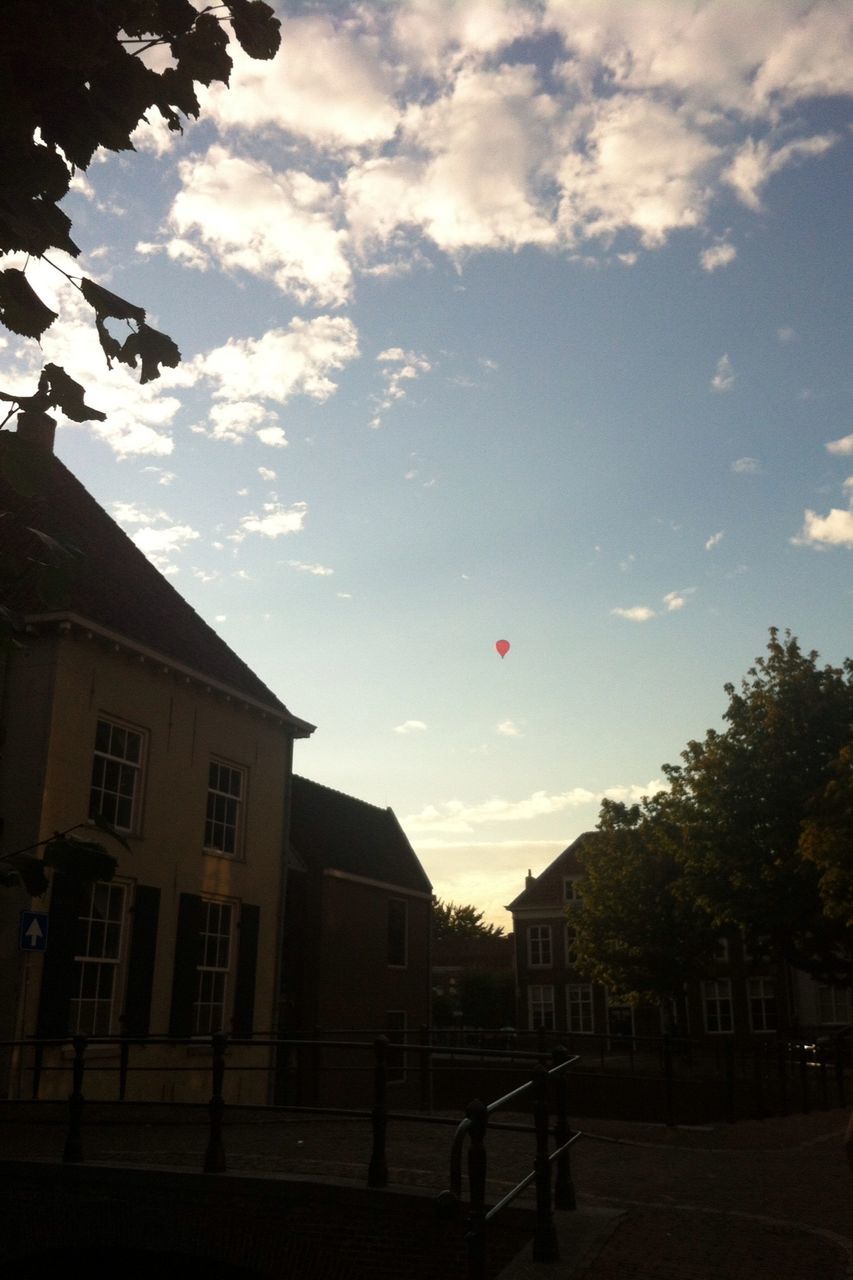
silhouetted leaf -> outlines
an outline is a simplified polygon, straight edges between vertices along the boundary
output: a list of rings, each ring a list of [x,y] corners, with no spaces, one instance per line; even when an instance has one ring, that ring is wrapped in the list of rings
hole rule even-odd
[[[175,367],[180,363],[180,352],[173,340],[166,335],[144,324],[127,339],[121,350],[121,360],[135,368],[138,357],[141,362],[140,382],[144,384],[160,376],[160,365]]]
[[[228,38],[217,19],[210,14],[201,13],[191,29],[170,41],[170,47],[181,73],[206,86],[217,80],[228,83],[232,62],[227,50]]]
[[[33,896],[41,896],[47,891],[49,884],[42,861],[30,855],[19,855],[10,862],[28,892]]]
[[[39,391],[47,394],[47,404],[60,408],[67,417],[76,422],[91,420],[103,421],[107,417],[104,413],[85,404],[83,387],[67,374],[62,367],[49,362],[44,366],[39,383]]]
[[[99,318],[108,317],[134,321],[141,324],[145,322],[146,314],[144,309],[120,297],[88,278],[83,278],[79,284],[84,297],[96,311]]]
[[[281,44],[281,25],[270,6],[262,0],[227,0],[235,36],[244,51],[251,57],[264,60],[271,59],[277,52]]]
[[[77,838],[71,835],[58,835],[46,844],[44,854],[44,864],[80,882],[107,881],[112,880],[117,866],[117,859],[111,855],[98,843]]]
[[[10,268],[0,272],[0,319],[6,327],[18,334],[26,337],[39,338],[57,317],[58,313],[50,309],[39,297],[32,288],[21,270]]]

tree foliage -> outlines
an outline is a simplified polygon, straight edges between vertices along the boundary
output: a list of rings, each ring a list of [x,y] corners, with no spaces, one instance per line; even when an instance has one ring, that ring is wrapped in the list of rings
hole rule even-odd
[[[28,0],[7,0],[0,44],[0,170],[4,178],[0,195],[0,255],[24,253],[28,260],[45,259],[53,249],[78,257],[69,217],[60,206],[75,171],[85,171],[99,147],[118,152],[134,149],[130,134],[155,108],[173,131],[181,131],[184,118],[199,116],[196,84],[228,83],[231,67],[225,18],[239,44],[251,58],[271,59],[280,46],[280,24],[264,0],[227,0],[199,11],[189,0],[65,0],[48,8]],[[159,377],[162,367],[177,366],[181,355],[172,339],[147,324],[145,309],[110,292],[92,279],[69,277],[89,305],[107,364],[117,361],[139,370],[142,383]],[[33,289],[24,266],[0,269],[0,321],[15,334],[39,340],[58,316]],[[25,397],[0,394],[12,406],[7,417],[19,410],[41,417],[58,408],[75,422],[105,416],[85,403],[84,389],[57,365],[46,365],[34,394]],[[141,56],[155,46],[167,51],[171,64],[157,72]],[[108,325],[127,326],[119,339]]]
[[[668,809],[668,797],[664,793],[631,807],[605,799],[596,832],[587,837],[580,855],[587,874],[582,907],[568,911],[580,970],[587,978],[607,984],[617,998],[661,1004],[671,1000],[680,1006],[686,980],[703,974],[714,948],[715,932],[706,911],[680,893],[681,870],[676,853],[679,831]]]
[[[820,796],[814,802],[811,813],[804,823],[800,843],[802,855],[813,862],[819,874],[818,888],[825,915],[836,921],[853,921],[853,746],[845,746],[831,768],[831,777]]]
[[[504,937],[503,927],[483,923],[483,912],[472,905],[462,905],[449,901],[445,902],[433,896],[432,935],[434,940],[457,939],[469,939],[485,937]]]

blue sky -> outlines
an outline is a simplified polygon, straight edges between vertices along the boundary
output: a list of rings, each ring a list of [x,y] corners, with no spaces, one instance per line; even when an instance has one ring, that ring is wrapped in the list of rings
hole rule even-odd
[[[504,925],[503,906],[577,834],[594,825],[602,794],[635,798],[659,785],[662,765],[721,719],[724,682],[742,677],[776,624],[836,664],[850,653],[853,459],[850,357],[853,16],[847,3],[620,0],[403,0],[392,4],[280,4],[285,46],[271,65],[237,59],[231,91],[206,94],[203,118],[175,137],[155,119],[138,131],[136,155],[99,156],[68,198],[84,271],[143,306],[183,350],[182,367],[141,388],[123,368],[107,373],[80,297],[48,267],[30,266],[31,279],[63,315],[43,337],[43,352],[86,384],[106,423],[61,425],[56,451],[185,596],[316,734],[296,750],[298,771],[396,812],[441,896],[474,902]],[[0,386],[30,390],[41,352],[10,340],[0,351]],[[504,661],[493,650],[500,637],[513,645]]]

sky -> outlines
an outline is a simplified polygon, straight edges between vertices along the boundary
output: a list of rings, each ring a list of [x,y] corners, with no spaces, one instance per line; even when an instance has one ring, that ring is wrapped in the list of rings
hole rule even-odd
[[[511,927],[504,906],[577,835],[594,827],[603,795],[632,802],[663,785],[661,766],[722,721],[725,682],[741,680],[777,625],[835,665],[853,652],[853,433],[851,355],[853,8],[844,0],[401,0],[394,3],[278,3],[284,46],[270,64],[236,55],[231,87],[203,91],[201,120],[172,135],[156,114],[135,133],[136,153],[98,153],[65,202],[82,257],[51,261],[140,304],[181,349],[183,364],[142,387],[123,366],[107,371],[86,303],[59,271],[31,262],[27,277],[61,315],[37,344],[0,337],[0,389],[31,393],[43,359],[65,365],[107,420],[59,424],[56,452],[181,593],[297,715],[318,727],[295,751],[298,773],[395,812],[441,898],[478,905],[488,920]]]

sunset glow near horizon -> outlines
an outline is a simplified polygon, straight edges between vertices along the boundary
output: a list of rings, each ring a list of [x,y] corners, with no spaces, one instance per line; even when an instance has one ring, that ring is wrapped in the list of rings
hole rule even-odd
[[[158,567],[295,714],[319,726],[295,751],[296,772],[395,812],[441,897],[479,906],[489,920],[510,927],[503,906],[579,832],[594,827],[602,795],[633,800],[662,786],[661,766],[721,719],[725,681],[739,682],[778,625],[835,665],[853,651],[853,434],[850,361],[853,13],[849,4],[728,0],[399,0],[399,4],[280,4],[284,45],[272,64],[235,56],[231,89],[203,93],[201,119],[173,135],[156,119],[137,130],[137,154],[99,155],[65,202],[82,258],[52,260],[140,304],[182,350],[182,366],[141,387],[127,368],[106,369],[86,305],[61,275],[36,263],[27,274],[62,314],[41,345],[0,339],[0,390],[30,392],[43,359],[63,364],[107,421],[59,426],[56,452]]]

